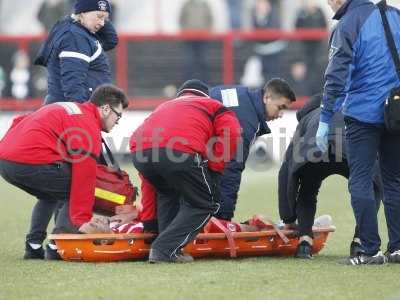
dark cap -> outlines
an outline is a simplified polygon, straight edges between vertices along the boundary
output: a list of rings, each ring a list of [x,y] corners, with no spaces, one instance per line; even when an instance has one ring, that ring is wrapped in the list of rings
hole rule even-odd
[[[183,83],[181,87],[178,89],[177,94],[178,97],[184,93],[187,92],[195,94],[201,96],[208,97],[209,95],[209,86],[200,80],[196,79],[192,79]]]
[[[74,6],[74,13],[77,14],[85,12],[96,11],[103,11],[107,12],[111,14],[111,8],[110,3],[106,0],[77,0]]]

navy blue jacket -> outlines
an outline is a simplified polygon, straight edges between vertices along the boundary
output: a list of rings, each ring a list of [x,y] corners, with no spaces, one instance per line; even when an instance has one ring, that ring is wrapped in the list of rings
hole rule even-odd
[[[344,123],[343,116],[340,112],[336,112],[332,118],[331,123],[329,137],[329,145],[331,156],[326,153],[322,156],[315,143],[315,135],[317,130],[320,117],[320,106],[322,98],[321,94],[312,97],[305,105],[302,109],[298,110],[296,115],[298,122],[293,138],[286,151],[284,159],[280,168],[278,180],[279,211],[281,219],[286,223],[293,223],[296,219],[296,204],[301,183],[300,176],[301,170],[307,165],[311,163],[332,162],[332,164],[326,164],[326,173],[334,174],[340,169],[336,168],[329,169],[333,166],[334,161],[346,161],[346,154],[344,144],[345,137],[344,134]],[[347,177],[348,171],[344,174],[339,174]]]
[[[333,18],[339,21],[331,36],[330,45],[329,63],[325,75],[325,86],[322,106],[321,121],[328,123],[334,112],[343,108],[343,114],[367,123],[384,123],[383,114],[384,103],[393,87],[400,85],[385,37],[382,21],[378,7],[369,1],[365,0],[348,0],[337,12]],[[388,18],[398,50],[400,48],[400,11],[390,6],[387,12]]]
[[[225,219],[231,219],[233,216],[241,180],[241,174],[245,167],[245,163],[248,157],[250,147],[257,137],[271,132],[266,122],[266,112],[265,105],[262,100],[263,96],[263,89],[252,90],[243,86],[218,86],[210,89],[210,97],[223,103],[223,105],[233,111],[236,115],[242,128],[242,147],[238,147],[236,157],[227,164],[226,164],[224,172],[220,180],[219,189],[219,199],[221,207],[216,216]]]
[[[93,90],[98,86],[102,84],[111,82],[111,72],[108,58],[104,51],[112,49],[117,45],[118,41],[117,35],[112,23],[108,22],[98,33],[94,34],[90,33],[87,29],[78,23],[68,17],[55,24],[43,46],[42,46],[36,59],[35,64],[47,67],[48,73],[48,94],[46,98],[46,104],[63,101],[83,102],[88,100]]]

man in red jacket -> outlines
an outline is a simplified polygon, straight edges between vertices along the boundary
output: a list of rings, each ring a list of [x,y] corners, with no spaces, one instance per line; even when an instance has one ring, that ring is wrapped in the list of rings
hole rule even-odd
[[[188,80],[178,91],[177,98],[160,105],[143,123],[132,135],[130,145],[134,165],[142,175],[157,191],[157,214],[159,234],[152,244],[149,257],[149,262],[188,262],[194,260],[191,256],[182,254],[181,250],[187,243],[194,239],[197,234],[218,209],[219,205],[215,200],[216,177],[223,171],[226,162],[230,161],[237,148],[237,144],[240,138],[240,128],[239,123],[234,113],[225,108],[220,102],[213,100],[209,97],[208,86],[199,80]]]
[[[33,210],[32,214],[30,234],[26,236],[26,248],[24,258],[44,258],[44,251],[42,246],[47,233],[42,231],[48,224],[57,201],[63,201],[64,205],[59,214],[54,232],[78,232],[86,227],[92,216],[96,175],[96,162],[101,150],[101,131],[109,132],[121,117],[122,110],[128,106],[127,98],[123,91],[112,85],[99,86],[93,93],[89,102],[83,103],[61,102],[48,105],[32,113],[16,118],[11,127],[0,142],[0,174],[8,182],[37,197],[38,201]],[[54,246],[48,245],[46,253],[54,250]]]

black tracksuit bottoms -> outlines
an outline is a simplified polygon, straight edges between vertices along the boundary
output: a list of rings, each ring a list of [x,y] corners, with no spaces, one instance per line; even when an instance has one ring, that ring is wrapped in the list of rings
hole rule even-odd
[[[159,235],[153,242],[151,247],[159,252],[164,256],[172,258],[177,255],[184,246],[195,238],[198,233],[206,224],[210,218],[219,208],[219,204],[215,202],[215,197],[216,181],[207,166],[207,162],[203,160],[201,156],[197,154],[192,155],[182,152],[164,148],[153,148],[133,153],[133,163],[137,170],[155,187],[157,194],[157,215],[159,230]]]
[[[36,197],[38,200],[32,211],[31,223],[29,232],[26,237],[26,241],[31,243],[42,244],[46,237],[47,233],[47,228],[54,210],[61,204],[60,208],[62,208],[53,233],[68,232],[77,232],[77,230],[72,224],[69,217],[69,202],[71,175],[71,168],[70,164],[63,162],[56,162],[52,164],[40,165],[33,165],[17,163],[0,159],[0,175],[9,183],[19,188]]]
[[[348,169],[347,164],[344,160],[343,162],[332,162],[308,163],[299,170],[300,186],[297,199],[296,210],[298,220],[299,232],[299,236],[307,235],[313,238],[312,228],[316,212],[317,196],[323,180],[331,175],[338,174],[348,179]]]

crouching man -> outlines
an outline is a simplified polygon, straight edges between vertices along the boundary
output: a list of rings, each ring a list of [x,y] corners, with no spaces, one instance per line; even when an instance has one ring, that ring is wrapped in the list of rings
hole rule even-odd
[[[240,126],[234,113],[225,108],[221,103],[210,98],[208,86],[199,80],[188,80],[178,91],[177,98],[163,104],[156,109],[133,134],[130,144],[134,165],[145,179],[155,188],[157,196],[157,215],[159,235],[152,244],[149,257],[149,262],[189,262],[193,260],[191,256],[183,254],[181,250],[187,243],[194,239],[213,214],[218,211],[219,205],[215,199],[216,178],[222,173],[226,162],[230,161],[237,148],[237,144],[240,138]]]
[[[317,130],[321,111],[320,105],[322,100],[322,94],[313,96],[310,100],[296,115],[299,122],[291,142],[287,148],[283,162],[279,172],[278,186],[279,198],[279,208],[280,216],[288,228],[293,227],[296,220],[299,234],[299,244],[295,254],[295,258],[312,259],[313,235],[312,229],[316,212],[318,193],[323,181],[331,175],[340,175],[349,179],[349,168],[347,163],[346,148],[344,144],[344,121],[342,113],[336,112],[333,116],[328,141],[328,146],[329,151],[324,154],[316,147],[315,134]],[[374,190],[377,209],[383,196],[383,191],[378,166],[374,170]],[[357,226],[350,247],[350,257],[359,256],[362,250]]]
[[[231,110],[236,114],[242,129],[242,149],[236,153],[235,157],[227,164],[219,183],[219,193],[218,197],[221,207],[216,216],[217,218],[229,221],[233,218],[240,188],[242,173],[249,155],[249,149],[258,136],[271,133],[267,123],[283,116],[283,110],[288,109],[296,99],[295,95],[290,86],[283,79],[275,78],[267,82],[263,89],[250,90],[248,87],[238,85],[222,86],[213,87],[210,91],[210,96],[215,99],[223,103],[223,105]]]
[[[123,91],[112,85],[101,85],[93,93],[89,102],[83,103],[61,102],[48,105],[32,113],[16,118],[11,127],[0,142],[0,174],[9,183],[37,197],[38,201],[34,207],[32,213],[30,234],[26,237],[26,248],[24,258],[44,258],[43,242],[46,237],[46,232],[42,230],[47,227],[54,209],[58,201],[64,202],[57,219],[54,233],[69,232],[85,232],[92,217],[96,175],[96,162],[101,150],[101,131],[108,132],[116,125],[121,117],[123,109],[128,106],[127,98]],[[46,256],[51,259],[56,253],[55,244],[46,246]]]

